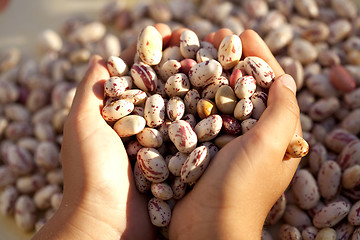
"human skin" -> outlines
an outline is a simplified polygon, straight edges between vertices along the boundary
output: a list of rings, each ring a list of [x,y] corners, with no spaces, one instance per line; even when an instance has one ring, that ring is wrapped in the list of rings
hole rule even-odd
[[[254,31],[248,30],[239,35],[243,43],[243,56],[257,56],[265,60],[275,71],[276,79],[269,91],[268,106],[256,125],[253,129],[229,143],[216,155],[201,178],[187,195],[175,205],[169,229],[170,239],[260,239],[261,230],[268,211],[289,184],[296,169],[300,159],[284,159],[286,148],[295,132],[301,134],[299,119],[299,110],[295,96],[296,89],[294,80],[284,72],[260,37]],[[61,206],[53,218],[35,235],[34,239],[155,239],[155,229],[151,224],[147,210],[147,197],[136,190],[132,172],[123,143],[116,133],[102,118],[101,111],[103,104],[103,82],[110,77],[103,59],[95,55],[90,62],[88,72],[78,87],[70,113],[65,124],[61,156],[64,175],[64,196]],[[178,41],[164,25],[154,25],[163,36],[165,44],[176,45]],[[130,66],[135,52],[133,46],[123,52],[121,56]],[[220,41],[224,34],[214,34],[210,41]]]

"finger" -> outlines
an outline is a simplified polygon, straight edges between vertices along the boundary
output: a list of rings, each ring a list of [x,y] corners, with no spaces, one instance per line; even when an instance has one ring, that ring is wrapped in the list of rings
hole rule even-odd
[[[137,43],[135,42],[123,51],[121,52],[120,57],[129,67],[133,65],[134,61],[134,59],[137,49]],[[166,45],[171,44],[172,34],[171,35],[171,30],[168,25],[160,23],[156,24],[153,26],[158,30],[161,35],[163,39],[163,46],[168,46]]]
[[[296,91],[296,87],[295,82],[290,75],[284,74],[276,79],[269,89],[268,102],[268,106],[253,129],[255,136],[260,136],[258,140],[267,145],[272,144],[273,148],[271,148],[273,152],[268,153],[278,156],[278,159],[283,159],[286,149],[296,130],[299,119],[299,109],[295,95]]]
[[[218,49],[223,39],[224,38],[229,35],[232,35],[233,33],[230,29],[226,28],[222,28],[218,30],[215,34],[213,40],[213,44],[216,49]]]
[[[256,32],[252,30],[246,30],[240,34],[240,38],[242,42],[243,55],[244,57],[251,56],[256,56],[262,59],[269,64],[269,65],[274,71],[276,77],[278,77],[284,74],[285,73],[275,58],[266,44]]]
[[[79,84],[77,88],[72,107],[70,113],[85,114],[91,114],[94,116],[101,117],[99,109],[103,106],[104,90],[103,86],[105,81],[110,77],[104,61],[99,55],[93,55],[89,62],[89,66],[88,70],[83,79]]]

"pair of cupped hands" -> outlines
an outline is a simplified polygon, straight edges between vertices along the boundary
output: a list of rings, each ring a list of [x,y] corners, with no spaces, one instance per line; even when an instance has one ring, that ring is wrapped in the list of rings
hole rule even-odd
[[[177,202],[173,210],[169,231],[170,239],[260,239],[262,227],[269,210],[289,184],[301,159],[284,159],[285,151],[294,133],[301,135],[299,116],[299,109],[296,98],[296,86],[292,77],[286,74],[258,34],[251,30],[247,30],[240,34],[243,48],[243,56],[257,56],[266,61],[275,72],[276,78],[269,90],[268,99],[268,106],[254,128],[245,134],[238,137],[223,147],[211,161],[210,165],[191,191],[182,199]],[[156,239],[156,230],[150,221],[147,208],[148,198],[137,191],[128,157],[121,139],[102,117],[101,110],[103,103],[103,84],[110,77],[104,60],[98,56],[94,56],[90,60],[88,70],[84,78],[79,84],[69,115],[65,123],[61,155],[64,177],[64,195],[62,203],[54,217],[35,235],[33,239]],[[163,23],[154,25],[163,37],[164,46],[179,45],[181,30],[177,30],[172,33],[169,27]],[[205,39],[217,46],[226,35],[233,34],[229,29],[223,29],[208,35]],[[135,45],[123,51],[120,57],[130,65],[136,50]]]

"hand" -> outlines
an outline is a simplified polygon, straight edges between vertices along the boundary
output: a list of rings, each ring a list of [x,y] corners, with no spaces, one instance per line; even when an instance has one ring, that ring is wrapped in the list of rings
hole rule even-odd
[[[98,56],[94,56],[89,63],[89,69],[82,82],[78,86],[75,98],[64,128],[64,135],[61,154],[64,176],[64,196],[61,206],[54,217],[40,231],[34,239],[120,239],[143,239],[155,239],[155,229],[149,221],[146,197],[137,191],[132,172],[124,146],[121,140],[114,130],[104,120],[101,115],[101,110],[103,103],[103,85],[105,80],[110,77],[102,59]]]
[[[295,83],[291,76],[286,75],[261,38],[253,30],[247,30],[240,35],[242,42],[244,56],[258,56],[267,62],[275,72],[276,80],[269,89],[268,106],[253,129],[224,146],[212,160],[206,171],[190,192],[175,205],[170,225],[170,239],[260,239],[261,232],[264,221],[271,207],[284,191],[292,179],[300,159],[285,159],[284,155],[287,147],[295,132],[301,136],[301,130],[299,119],[299,110],[295,96],[296,88]],[[208,37],[216,46],[229,31],[222,30]]]

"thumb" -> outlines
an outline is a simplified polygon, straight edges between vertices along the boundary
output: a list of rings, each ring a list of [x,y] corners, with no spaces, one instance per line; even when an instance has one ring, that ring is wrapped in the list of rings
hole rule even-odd
[[[273,151],[269,154],[277,154],[282,160],[287,147],[295,132],[296,131],[300,113],[295,94],[296,94],[296,85],[294,80],[289,74],[284,74],[277,78],[271,86],[269,90],[268,101],[268,106],[260,118],[254,129],[255,136],[261,136],[260,140],[267,144],[271,144]]]
[[[88,69],[83,79],[77,87],[76,93],[74,99],[70,112],[70,114],[75,114],[82,119],[82,116],[91,117],[101,117],[101,108],[103,104],[104,96],[104,83],[110,76],[108,70],[107,70],[105,61],[99,55],[95,55],[91,57],[89,62]]]

